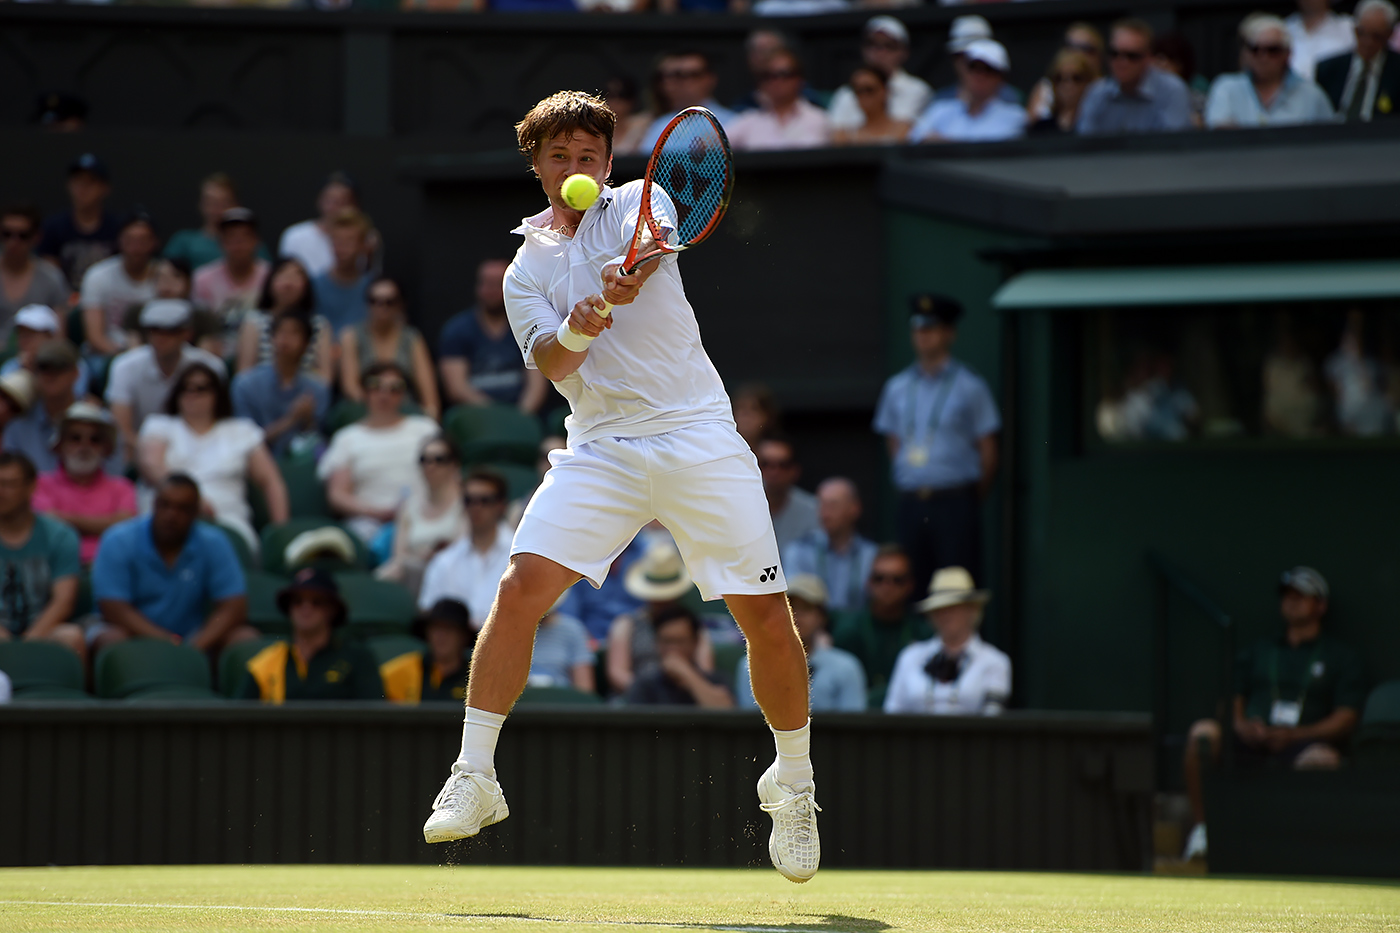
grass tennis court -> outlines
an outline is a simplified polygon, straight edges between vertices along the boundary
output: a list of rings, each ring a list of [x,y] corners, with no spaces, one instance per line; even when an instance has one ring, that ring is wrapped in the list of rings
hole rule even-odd
[[[828,871],[799,888],[770,870],[256,866],[0,869],[0,929],[14,933],[69,931],[164,933],[171,931],[336,931],[461,930],[478,931],[667,929],[852,933],[871,931],[1002,931],[1016,933],[1100,931],[1179,931],[1197,933],[1400,930],[1400,884],[1016,873]]]

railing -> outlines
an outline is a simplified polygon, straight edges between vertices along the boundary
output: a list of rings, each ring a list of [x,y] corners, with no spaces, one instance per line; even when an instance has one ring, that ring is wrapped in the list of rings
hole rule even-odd
[[[1171,654],[1170,602],[1173,591],[1196,609],[1219,633],[1220,647],[1218,661],[1216,715],[1223,731],[1222,756],[1228,767],[1231,745],[1229,738],[1233,718],[1229,710],[1232,687],[1232,666],[1235,653],[1235,628],[1231,616],[1209,597],[1177,566],[1155,551],[1148,551],[1147,560],[1156,577],[1154,623],[1154,680],[1152,716],[1155,748],[1159,755],[1159,766],[1170,767],[1174,757],[1162,754],[1175,737],[1168,735],[1168,720],[1171,697]]]

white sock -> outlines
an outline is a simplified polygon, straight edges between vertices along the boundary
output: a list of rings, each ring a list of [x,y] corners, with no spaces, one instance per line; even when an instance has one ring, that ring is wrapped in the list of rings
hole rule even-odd
[[[467,706],[464,719],[462,746],[456,765],[456,770],[482,774],[494,779],[494,753],[501,728],[507,716]]]
[[[775,739],[778,766],[776,776],[779,782],[795,788],[800,785],[813,783],[814,775],[810,755],[810,720],[799,729],[790,731],[781,731],[770,727]]]

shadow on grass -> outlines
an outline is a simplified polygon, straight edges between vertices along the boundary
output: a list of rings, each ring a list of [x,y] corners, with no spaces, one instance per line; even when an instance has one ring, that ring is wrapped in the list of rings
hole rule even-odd
[[[536,916],[520,912],[483,912],[479,913],[449,913],[444,916],[456,919],[475,919],[518,920],[545,924],[614,926],[623,927],[650,927],[697,930],[728,931],[735,933],[877,933],[891,929],[890,925],[878,919],[834,914],[810,915],[810,919],[783,924],[742,922],[693,923],[680,921],[646,920],[610,920],[566,918]]]

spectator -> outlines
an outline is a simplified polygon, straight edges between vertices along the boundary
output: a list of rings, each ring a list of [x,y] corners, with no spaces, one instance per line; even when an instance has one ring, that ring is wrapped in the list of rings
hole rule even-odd
[[[87,631],[95,654],[107,646],[130,637],[153,637],[190,645],[202,651],[216,652],[229,645],[259,636],[246,622],[247,606],[245,581],[237,556],[223,531],[196,521],[201,511],[199,487],[185,474],[169,474],[158,489],[152,514],[118,523],[102,535],[92,572],[93,597],[103,620]]]
[[[673,541],[656,540],[647,546],[642,557],[627,570],[624,581],[627,594],[644,605],[640,610],[618,616],[607,634],[607,672],[610,688],[615,694],[626,694],[635,681],[656,671],[660,663],[660,655],[655,636],[655,624],[665,613],[679,606],[678,601],[692,590],[692,580]],[[703,627],[697,637],[691,662],[706,673],[714,670],[713,648]]]
[[[188,365],[199,362],[211,368],[223,378],[226,374],[223,362],[211,353],[189,345],[192,334],[192,308],[186,300],[160,299],[148,303],[141,311],[139,322],[145,333],[145,344],[122,354],[111,362],[105,397],[127,448],[125,455],[128,461],[135,463],[135,441],[146,417],[164,410],[176,377]]]
[[[1306,80],[1315,80],[1315,67],[1320,61],[1353,51],[1356,42],[1352,17],[1333,13],[1330,8],[1333,0],[1297,0],[1297,11],[1284,20],[1292,41],[1291,69]]]
[[[442,327],[438,341],[439,367],[447,403],[486,406],[497,404],[514,405],[528,414],[537,414],[547,394],[548,384],[543,374],[535,369],[527,369],[506,317],[503,289],[503,278],[509,262],[502,259],[486,259],[477,268],[476,305],[452,316]]]
[[[89,109],[87,101],[81,97],[60,92],[49,91],[40,93],[37,97],[35,111],[30,121],[47,132],[67,133],[80,131],[85,127]]]
[[[358,210],[359,204],[356,186],[348,174],[336,171],[326,178],[317,200],[318,218],[293,224],[284,231],[279,241],[278,256],[296,259],[313,279],[329,271],[338,262],[333,245],[333,231],[336,218],[351,210]],[[366,267],[372,251],[366,239],[355,264],[358,269]]]
[[[837,145],[897,144],[906,141],[912,122],[893,119],[889,112],[889,90],[887,77],[877,69],[863,65],[856,68],[846,86],[850,88],[856,97],[863,115],[863,121],[857,128],[850,130],[834,130],[832,142]]]
[[[639,152],[650,153],[662,131],[672,118],[682,110],[695,106],[704,106],[714,114],[727,131],[735,116],[732,112],[718,103],[714,98],[717,79],[709,59],[704,53],[693,50],[664,55],[657,67],[661,87],[671,110],[654,119],[640,141]]]
[[[255,485],[265,498],[271,523],[285,522],[289,516],[288,495],[282,476],[263,442],[263,430],[249,419],[235,416],[229,391],[221,376],[204,363],[195,362],[184,368],[177,377],[163,414],[153,414],[145,419],[139,435],[138,461],[141,477],[152,489],[159,488],[170,474],[184,474],[195,480],[202,493],[202,514],[242,535],[254,555],[258,554],[259,536],[252,526],[252,511],[247,496],[248,485]]]
[[[278,704],[288,701],[319,700],[383,700],[385,695],[377,663],[365,647],[353,640],[340,641],[334,638],[335,630],[347,624],[347,609],[334,578],[324,570],[305,567],[296,574],[291,583],[277,594],[277,607],[291,621],[291,640],[278,640],[249,659],[238,694],[240,698]]]
[[[463,538],[468,529],[463,500],[462,464],[460,454],[448,438],[439,434],[422,443],[418,458],[423,481],[421,490],[411,493],[400,509],[395,520],[392,557],[375,571],[376,578],[401,583],[417,597],[427,563],[442,549]]]
[[[788,579],[788,594],[796,627],[805,649],[810,673],[810,707],[812,712],[860,712],[866,709],[867,689],[865,675],[861,664],[852,654],[829,645],[829,619],[826,588],[820,577],[807,574],[791,574]],[[738,706],[744,708],[758,708],[752,693],[748,660],[746,655],[739,661],[735,676],[735,690]]]
[[[296,257],[312,276],[312,290],[316,303],[316,313],[330,321],[333,334],[339,334],[344,328],[363,323],[367,316],[366,289],[374,277],[362,269],[372,229],[370,219],[355,208],[347,208],[335,215],[330,224],[330,236],[334,259],[330,267],[316,274],[302,257]]]
[[[321,432],[330,405],[330,391],[326,385],[306,372],[301,365],[307,356],[313,330],[310,319],[302,313],[286,312],[273,319],[271,342],[273,353],[272,359],[234,377],[231,389],[234,413],[238,418],[249,420],[261,429],[266,443],[276,457],[314,452],[322,440]]]
[[[758,383],[750,383],[739,387],[733,395],[732,405],[736,428],[751,448],[756,451],[763,437],[768,434],[776,434],[781,432],[781,416],[776,397],[768,386]]]
[[[803,97],[804,80],[801,62],[791,51],[779,51],[770,56],[764,70],[759,76],[762,105],[760,109],[750,110],[734,118],[728,132],[731,145],[738,150],[769,150],[814,148],[827,145],[831,138],[831,128],[826,113]]]
[[[1089,89],[1082,104],[1077,131],[1082,134],[1140,133],[1187,130],[1193,127],[1190,93],[1184,82],[1177,76],[1154,68],[1150,56],[1153,39],[1152,27],[1140,20],[1127,19],[1116,22],[1112,28],[1108,53],[1110,74],[1096,81]]]
[[[1360,658],[1350,646],[1323,631],[1323,621],[1328,608],[1329,584],[1314,568],[1300,566],[1284,573],[1279,581],[1280,611],[1284,624],[1282,634],[1261,641],[1240,653],[1235,673],[1232,741],[1235,766],[1330,770],[1339,767],[1341,751],[1355,727],[1366,695]],[[1218,756],[1222,740],[1221,724],[1211,719],[1194,722],[1187,737],[1184,763],[1186,784],[1194,821],[1183,858],[1203,857],[1208,853],[1204,803],[1201,786],[1202,759],[1200,745],[1205,742],[1212,758]]]
[[[1388,54],[1387,44],[1395,29],[1398,9],[1388,0],[1361,0],[1354,10],[1355,51],[1319,61],[1316,67],[1316,80],[1329,97],[1337,113],[1348,122],[1364,122],[1396,115],[1400,96],[1400,56]]]
[[[1104,54],[1104,41],[1098,30],[1088,23],[1076,22],[1066,28],[1061,46],[1045,76],[1032,88],[1026,108],[1029,122],[1033,125],[1045,120],[1064,108],[1057,99],[1054,81],[1061,55],[1066,52],[1077,52],[1088,59],[1090,72],[1095,80],[1103,74]],[[1082,98],[1084,88],[1080,87],[1076,99]]]
[[[202,227],[177,231],[169,238],[163,253],[165,258],[182,260],[189,269],[196,269],[219,260],[224,256],[221,240],[220,223],[226,211],[241,207],[233,180],[224,172],[215,172],[201,181],[198,209],[202,219]],[[263,259],[269,258],[266,249],[259,245],[257,255]]]
[[[146,214],[136,213],[120,226],[117,242],[119,254],[99,261],[89,267],[83,277],[79,300],[82,308],[86,346],[93,354],[110,358],[135,342],[122,326],[125,317],[131,308],[145,304],[155,298],[155,259],[159,241],[151,219]]]
[[[970,43],[961,54],[964,62],[960,70],[959,94],[954,98],[935,99],[909,130],[909,142],[966,141],[995,141],[1019,137],[1025,133],[1026,112],[1020,105],[1004,100],[1001,95],[1010,66],[1005,49],[994,40],[982,39]]]
[[[754,88],[734,103],[731,109],[736,115],[762,107],[763,91],[759,86],[760,76],[766,69],[766,64],[769,57],[779,52],[795,52],[794,47],[789,39],[780,31],[764,28],[752,31],[745,40],[745,59]],[[825,109],[830,100],[830,95],[816,91],[804,82],[801,93],[808,102]]]
[[[950,35],[946,48],[957,80],[955,84],[937,89],[934,93],[930,102],[955,100],[963,96],[968,62],[967,50],[973,43],[994,40],[990,25],[983,17],[975,15],[958,16],[950,25]],[[1002,84],[998,90],[998,97],[1006,102],[1020,106],[1022,102],[1019,92],[1008,84]],[[922,113],[927,111],[927,105]]]
[[[43,344],[57,340],[64,340],[62,323],[52,307],[42,305],[28,305],[18,311],[12,320],[16,355],[0,366],[0,375],[22,369],[32,374],[35,370],[37,351]],[[90,369],[85,360],[78,359],[78,377],[73,390],[76,396],[83,397],[88,394],[91,380]]]
[[[603,94],[604,100],[617,117],[613,148],[615,153],[630,153],[635,152],[642,137],[656,114],[642,109],[636,84],[631,78],[616,74],[605,83]],[[479,284],[481,271],[479,266],[478,270]]]
[[[790,440],[780,435],[770,435],[760,442],[757,455],[777,541],[780,551],[790,543],[819,528],[817,501],[814,495],[796,486],[801,474],[801,467],[796,458],[794,446]]]
[[[414,620],[412,631],[415,636],[427,642],[428,650],[422,654],[421,701],[454,701],[459,704],[465,701],[471,654],[477,635],[470,623],[470,613],[466,606],[458,600],[444,599],[438,601]]]
[[[281,258],[273,265],[265,283],[256,308],[245,315],[240,329],[236,369],[242,373],[256,365],[273,361],[272,331],[275,320],[283,314],[297,314],[305,317],[311,324],[312,334],[308,347],[299,364],[301,369],[328,387],[334,386],[335,352],[333,328],[324,316],[314,313],[316,302],[311,280],[297,259]]]
[[[88,268],[116,253],[120,222],[115,215],[106,210],[105,204],[111,192],[110,175],[106,164],[90,152],[74,160],[68,167],[69,210],[51,216],[44,221],[37,253],[60,269],[72,291],[79,291]]]
[[[40,218],[37,208],[27,205],[12,205],[0,210],[0,343],[7,337],[15,315],[23,307],[37,305],[66,310],[70,295],[69,287],[61,272],[51,264],[39,261],[33,252],[39,236]]]
[[[1289,70],[1290,35],[1281,19],[1268,14],[1253,14],[1241,24],[1240,33],[1244,46],[1242,54],[1244,70],[1238,73],[1221,75],[1213,81],[1205,112],[1205,123],[1210,128],[1286,125],[1331,121],[1335,115],[1327,97],[1318,86]]]
[[[990,593],[976,589],[972,576],[961,567],[940,568],[929,586],[929,596],[915,607],[930,619],[937,637],[907,645],[897,659],[883,707],[885,713],[918,713],[940,715],[997,715],[1003,710],[1011,692],[1011,662],[1003,652],[980,639],[977,633]]]
[[[1384,390],[1385,382],[1383,365],[1366,344],[1366,314],[1357,308],[1347,312],[1338,347],[1324,360],[1323,373],[1333,395],[1333,418],[1339,433],[1349,436],[1372,437],[1395,432],[1396,427],[1395,412],[1390,398]]]
[[[887,98],[887,112],[890,120],[912,122],[924,110],[932,98],[932,90],[926,82],[908,73],[903,67],[909,56],[909,38],[907,30],[901,21],[892,16],[882,15],[870,18],[864,26],[861,47],[862,63],[886,76]],[[834,131],[848,133],[858,130],[866,121],[866,115],[853,88],[849,84],[838,89],[832,98],[828,113]]]
[[[908,557],[897,545],[884,545],[877,551],[867,583],[868,600],[862,611],[837,615],[833,627],[833,644],[857,657],[864,669],[868,688],[867,707],[874,709],[882,709],[888,684],[899,654],[908,644],[931,637],[932,631],[924,618],[910,610],[909,603],[914,590],[912,567]]]
[[[749,11],[749,0],[657,0],[657,11],[664,14],[673,14],[678,12],[689,13],[724,13],[743,14]],[[640,0],[638,7],[643,9],[645,5],[644,0]]]
[[[0,452],[0,573],[4,574],[0,589],[0,642],[15,640],[39,640],[59,643],[85,660],[85,640],[81,627],[69,622],[75,606],[78,588],[79,564],[77,534],[65,524],[49,516],[35,513],[31,506],[36,484],[35,467],[20,453]]]
[[[640,534],[611,564],[601,587],[596,589],[586,580],[582,580],[566,591],[561,611],[580,620],[594,643],[606,644],[615,621],[621,616],[634,613],[644,606],[643,601],[631,595],[625,585],[627,571],[645,554],[645,542]]]
[[[594,694],[596,690],[594,652],[590,649],[588,633],[580,621],[560,611],[558,602],[540,622],[536,631],[527,685],[539,687],[570,687],[585,694]]]
[[[912,562],[916,591],[926,585],[935,567],[966,566],[976,577],[981,571],[981,524],[979,501],[989,492],[998,462],[997,432],[1001,425],[997,406],[985,381],[951,356],[962,305],[947,296],[926,294],[913,297],[909,324],[917,361],[885,382],[872,428],[886,438],[893,471],[893,482],[899,493],[899,540]]]
[[[34,509],[74,528],[79,536],[79,557],[83,566],[89,566],[95,557],[101,536],[113,525],[137,516],[136,488],[125,476],[108,472],[103,465],[117,449],[116,425],[109,412],[94,404],[80,400],[70,406],[60,421],[56,446],[58,463],[56,468],[39,476],[33,500]]]
[[[465,478],[463,499],[468,523],[467,531],[455,542],[441,551],[427,563],[419,596],[419,608],[426,608],[445,597],[459,599],[471,609],[473,628],[480,630],[494,601],[496,589],[510,562],[512,530],[502,522],[507,503],[507,484],[503,477],[488,470],[476,469]]]
[[[1153,64],[1159,70],[1176,75],[1186,84],[1190,97],[1193,127],[1200,128],[1205,125],[1204,114],[1210,83],[1196,71],[1194,50],[1189,41],[1181,32],[1177,31],[1154,37],[1153,42]]]
[[[79,358],[71,344],[61,338],[47,342],[36,351],[33,378],[36,401],[23,416],[12,421],[4,430],[3,449],[23,453],[41,472],[50,472],[57,468],[58,460],[54,451],[54,444],[62,418],[78,397],[74,388],[79,377]],[[125,466],[120,456],[113,455],[107,462],[107,469],[119,473]]]
[[[1050,110],[1046,116],[1031,123],[1026,130],[1030,136],[1074,134],[1083,97],[1090,84],[1099,78],[1099,74],[1090,58],[1076,49],[1064,48],[1056,54],[1047,73],[1046,81],[1055,89],[1049,99]]]
[[[194,302],[213,312],[223,331],[214,335],[205,347],[221,357],[230,357],[234,355],[243,318],[258,302],[271,269],[270,262],[259,257],[258,220],[248,208],[234,207],[226,211],[220,219],[219,232],[223,257],[195,270],[193,280]]]
[[[387,277],[380,277],[369,284],[366,290],[369,312],[368,321],[341,330],[341,394],[354,401],[363,401],[364,393],[359,377],[360,372],[379,362],[395,362],[403,371],[411,373],[416,395],[426,415],[436,420],[441,413],[436,374],[423,336],[406,321],[402,289],[396,281]]]
[[[717,675],[699,668],[694,661],[702,629],[698,619],[689,609],[676,605],[660,611],[653,619],[654,636],[659,660],[655,669],[638,675],[626,692],[625,702],[630,705],[691,705],[706,708],[733,708],[734,698]]]
[[[172,258],[166,257],[155,262],[156,297],[162,299],[178,299],[188,301],[192,298],[192,271],[188,263],[181,258]]]
[[[416,456],[424,441],[440,432],[437,423],[426,417],[402,414],[401,407],[407,387],[406,375],[396,363],[377,363],[365,370],[362,379],[368,409],[365,418],[336,432],[318,466],[318,475],[325,484],[330,507],[347,520],[347,525],[368,544],[397,516],[398,509],[414,491],[421,489],[422,480]]]
[[[32,375],[24,370],[0,374],[0,432],[25,414],[32,404],[34,395],[34,385]]]
[[[784,571],[788,574],[809,574],[821,579],[829,596],[824,602],[831,611],[858,611],[867,601],[865,587],[877,549],[875,544],[857,533],[856,526],[862,513],[860,495],[855,483],[845,477],[831,477],[819,484],[817,491],[819,528],[791,542],[782,553]]]

